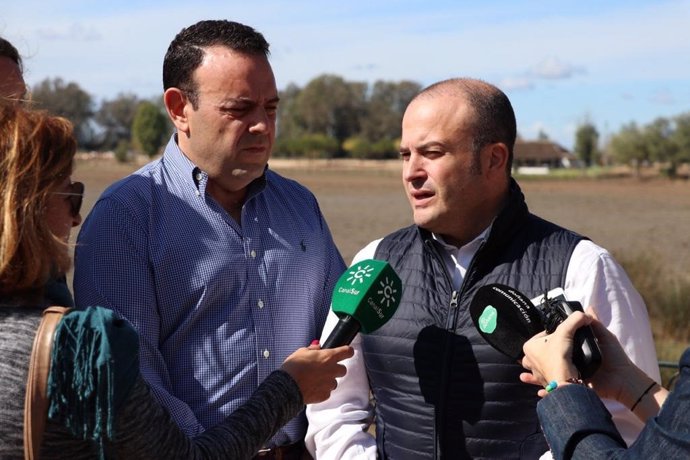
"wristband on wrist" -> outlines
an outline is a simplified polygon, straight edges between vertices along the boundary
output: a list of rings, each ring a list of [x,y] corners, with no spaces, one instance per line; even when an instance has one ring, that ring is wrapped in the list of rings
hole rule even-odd
[[[657,382],[653,381],[652,382],[645,390],[640,396],[637,400],[632,406],[630,410],[634,411],[637,406],[648,393],[656,384],[656,383]]]
[[[547,393],[549,393],[556,389],[558,387],[558,383],[554,380],[552,380],[544,387]]]

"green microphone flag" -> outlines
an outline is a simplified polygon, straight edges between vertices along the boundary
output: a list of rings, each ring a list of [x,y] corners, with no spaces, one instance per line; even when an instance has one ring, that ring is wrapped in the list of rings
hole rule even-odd
[[[393,269],[387,262],[373,259],[365,259],[351,266],[339,279],[334,288],[332,299],[332,310],[340,319],[339,323],[324,344],[322,348],[333,348],[350,342],[357,332],[370,333],[376,330],[391,318],[399,305],[402,293],[402,284],[400,279]]]

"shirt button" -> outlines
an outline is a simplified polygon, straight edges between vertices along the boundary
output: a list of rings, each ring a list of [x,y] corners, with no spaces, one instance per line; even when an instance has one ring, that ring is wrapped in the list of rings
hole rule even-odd
[[[262,309],[264,306],[264,302],[260,299],[257,304],[258,306],[258,308]]]
[[[264,358],[268,359],[270,355],[269,351],[267,349],[265,350],[264,350],[263,354]]]
[[[197,173],[195,177],[197,181],[200,181],[202,179],[202,175],[201,173]]]
[[[255,258],[256,257],[256,253],[255,250],[251,250],[250,253],[251,258]]]

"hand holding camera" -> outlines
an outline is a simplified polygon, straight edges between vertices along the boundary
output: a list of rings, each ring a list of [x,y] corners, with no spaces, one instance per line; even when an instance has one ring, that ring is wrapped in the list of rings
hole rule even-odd
[[[575,311],[582,311],[582,306],[577,302],[569,302],[561,295],[549,298],[546,294],[537,306],[522,293],[510,287],[499,284],[491,284],[480,288],[475,295],[470,306],[470,313],[476,327],[485,340],[495,348],[515,360],[520,360],[524,355],[522,345],[535,335],[543,331],[549,334]],[[591,328],[584,325],[576,332],[572,360],[578,371],[579,377],[585,379],[591,377],[601,364],[601,352]]]
[[[587,324],[581,326],[576,330],[574,338],[574,344],[572,352],[572,361],[578,370],[580,378],[586,379],[592,376],[600,366],[602,358],[601,352],[591,326]],[[554,298],[550,299],[545,296],[543,301],[538,307],[543,314],[543,320],[544,328],[547,334],[552,334],[560,324],[568,318],[573,312],[577,311],[584,312],[580,302],[567,301],[563,298]]]

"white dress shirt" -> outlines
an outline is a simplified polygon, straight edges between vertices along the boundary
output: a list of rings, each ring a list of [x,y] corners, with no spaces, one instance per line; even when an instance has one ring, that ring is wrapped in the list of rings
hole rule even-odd
[[[661,381],[656,353],[645,304],[622,268],[606,250],[588,240],[582,240],[574,249],[567,269],[564,290],[566,299],[579,302],[585,307],[592,306],[601,322],[616,336],[633,362],[657,382]],[[339,460],[376,458],[376,443],[374,437],[367,431],[373,419],[373,409],[370,403],[370,390],[361,348],[361,339],[359,333],[352,342],[355,353],[353,357],[343,362],[347,369],[347,374],[338,380],[338,386],[324,402],[307,406],[308,429],[305,441],[309,451],[315,459]],[[488,228],[471,242],[459,248],[444,243],[440,237],[434,236],[446,249],[444,259],[455,288],[459,289],[469,264],[488,233]],[[615,401],[603,400],[621,434],[629,445],[642,429],[643,423],[623,405]],[[352,263],[373,257],[381,238],[370,243],[355,256]],[[322,342],[328,336],[338,321],[338,317],[331,311],[326,322],[322,336]],[[548,452],[541,459],[551,458]]]

